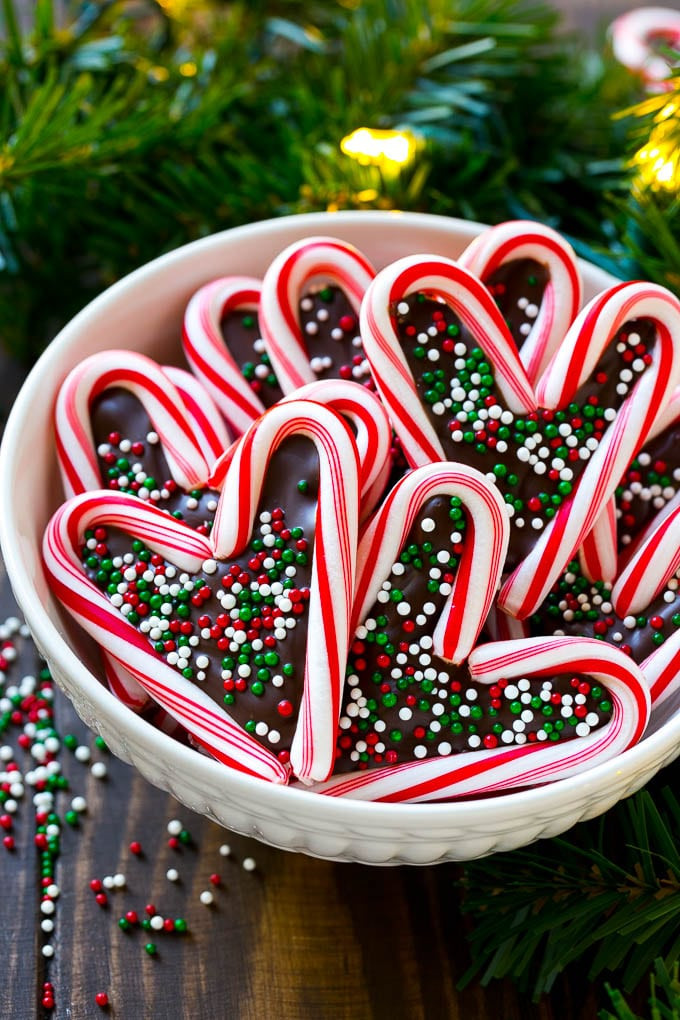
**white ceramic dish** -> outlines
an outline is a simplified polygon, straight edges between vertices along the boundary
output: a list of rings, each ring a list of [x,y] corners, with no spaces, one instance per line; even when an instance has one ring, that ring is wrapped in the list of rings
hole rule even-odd
[[[183,309],[192,292],[211,278],[230,273],[261,275],[273,255],[296,239],[313,234],[330,234],[353,242],[379,267],[408,253],[431,252],[455,258],[482,227],[471,223],[419,214],[365,212],[310,215],[267,221],[215,235],[182,248],[143,267],[99,296],[66,326],[37,363],[21,391],[8,421],[0,455],[0,539],[6,567],[17,599],[43,656],[83,720],[104,738],[114,754],[135,766],[149,781],[228,828],[280,847],[332,859],[379,864],[421,864],[474,858],[561,833],[580,820],[596,816],[639,788],[680,752],[680,706],[664,706],[664,716],[638,745],[623,755],[570,780],[490,799],[434,805],[388,805],[319,797],[294,789],[276,786],[236,773],[176,742],[135,716],[112,696],[98,678],[98,660],[90,641],[61,614],[47,587],[41,567],[40,548],[44,525],[61,498],[51,421],[55,393],[66,373],[86,355],[111,347],[128,347],[168,361],[179,352],[178,337]],[[583,264],[587,300],[612,282],[611,276],[590,265]]]

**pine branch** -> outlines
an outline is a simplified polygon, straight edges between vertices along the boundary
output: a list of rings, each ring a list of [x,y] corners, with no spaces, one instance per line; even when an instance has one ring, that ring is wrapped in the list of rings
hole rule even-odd
[[[637,986],[660,956],[668,967],[676,963],[680,949],[680,852],[675,835],[680,819],[680,804],[668,786],[655,798],[646,790],[619,804],[602,819],[577,826],[568,837],[539,843],[533,848],[500,855],[467,865],[462,881],[465,911],[474,916],[474,926],[469,940],[474,963],[464,980],[480,975],[484,984],[497,977],[509,977],[536,999],[549,990],[560,972],[578,961],[591,981],[607,972],[617,974],[627,991]]]
[[[680,1020],[680,982],[678,965],[674,964],[670,972],[662,960],[657,958],[650,978],[650,1020]],[[606,985],[607,993],[615,1012],[604,1009],[599,1014],[599,1020],[644,1020],[644,1018],[634,1013],[623,995],[619,990]]]

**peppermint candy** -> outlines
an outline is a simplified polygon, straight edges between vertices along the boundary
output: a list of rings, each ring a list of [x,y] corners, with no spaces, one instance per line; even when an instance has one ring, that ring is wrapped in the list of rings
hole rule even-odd
[[[670,84],[664,84],[672,69],[669,61],[660,50],[663,45],[677,49],[680,44],[680,11],[672,8],[651,6],[637,8],[619,16],[610,26],[610,38],[615,57],[628,69],[641,75],[650,90],[658,92],[670,88]]]

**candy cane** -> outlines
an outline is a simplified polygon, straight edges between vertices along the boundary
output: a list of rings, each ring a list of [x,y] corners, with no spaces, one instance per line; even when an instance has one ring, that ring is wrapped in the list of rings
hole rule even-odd
[[[664,41],[671,47],[680,47],[680,10],[661,7],[640,7],[626,13],[615,19],[609,28],[613,52],[616,58],[631,71],[640,73],[649,86],[658,92],[671,87],[670,83],[664,85],[663,81],[669,77],[671,69],[668,60],[653,51],[652,44],[656,41]]]
[[[509,408],[520,415],[535,409],[535,397],[512,338],[500,312],[488,291],[470,272],[450,260],[435,256],[417,255],[400,259],[379,272],[368,289],[361,309],[361,330],[364,346],[376,383],[410,463],[414,466],[448,459],[422,405],[412,374],[400,345],[391,314],[393,306],[410,293],[425,292],[444,299],[470,331],[478,344],[487,354],[494,367],[498,386]]]
[[[465,541],[452,589],[433,634],[435,653],[457,664],[467,657],[478,637],[497,589],[508,545],[509,527],[507,512],[497,489],[478,471],[464,465],[432,464],[412,471],[396,484],[364,533],[357,553],[357,579],[353,627],[363,620],[375,602],[384,580],[388,576],[424,503],[436,494],[461,498],[468,520]]]
[[[350,381],[330,379],[308,384],[278,402],[284,404],[296,400],[312,401],[330,407],[350,422],[354,430],[360,468],[360,520],[364,520],[372,511],[384,491],[391,467],[391,452],[392,432],[386,412],[378,397],[364,386]],[[220,489],[236,448],[234,444],[219,459],[213,467],[210,483],[213,488]],[[311,406],[308,411],[313,414]]]
[[[618,567],[617,556],[622,556],[618,552],[618,531],[616,513],[617,505],[615,497],[611,497],[593,529],[585,539],[579,552],[579,557],[585,576],[592,580],[601,579],[614,582]],[[680,389],[676,388],[667,403],[661,407],[645,441],[646,445],[676,423],[680,417]],[[640,542],[644,540],[644,535],[639,535],[623,552],[623,562],[627,560]],[[680,492],[659,512],[665,514],[671,513],[680,502]],[[652,525],[655,526],[659,520],[658,515]]]
[[[680,508],[676,508],[670,515],[665,515],[650,531],[647,538],[638,548],[619,576],[612,590],[612,604],[615,611],[621,617],[638,614],[659,594],[665,584],[676,572],[680,566]]]
[[[199,443],[188,425],[185,406],[178,391],[168,376],[158,364],[146,356],[126,350],[109,350],[88,357],[70,372],[59,391],[55,411],[56,448],[66,496],[101,487],[102,481],[98,465],[90,418],[90,407],[97,396],[109,387],[122,387],[134,394],[144,407],[160,439],[172,478],[185,490],[203,487],[207,481],[209,468]]]
[[[209,465],[213,464],[220,455],[231,445],[232,439],[226,425],[215,404],[200,381],[190,373],[174,366],[164,366],[164,372],[176,387],[181,396],[187,411],[189,423]]]
[[[246,276],[222,277],[205,285],[194,294],[187,305],[183,323],[182,342],[186,359],[196,375],[202,382],[224,416],[239,435],[266,409],[245,379],[239,366],[226,345],[221,328],[222,317],[228,312],[238,310],[257,312],[260,300],[261,280]]]
[[[172,451],[176,448],[184,459],[176,480],[185,487],[192,477],[188,472],[195,465],[193,478],[205,485],[208,467],[229,443],[228,432],[210,397],[189,373],[170,367],[162,368],[146,357],[128,351],[109,351],[89,357],[71,372],[60,389],[55,412],[56,441],[64,487],[69,495],[101,487],[103,483],[97,460],[89,410],[96,397],[110,387],[124,387],[140,399],[163,443],[164,452],[172,469]],[[148,696],[134,679],[124,669],[104,656],[105,674],[111,690],[133,711],[139,711],[148,704]]]
[[[539,377],[579,311],[582,295],[582,282],[574,251],[569,243],[551,228],[535,221],[507,221],[482,232],[463,252],[458,263],[468,269],[486,283],[491,275],[502,266],[517,260],[531,259],[545,266],[549,275],[538,314],[520,350],[520,358],[525,367],[528,378],[533,382]]]
[[[134,677],[153,699],[201,742],[210,746],[216,758],[240,770],[279,783],[287,781],[287,770],[278,759],[247,734],[227,713],[196,685],[191,683],[153,652],[146,638],[113,607],[109,599],[83,573],[77,550],[87,529],[102,525],[121,528],[185,570],[196,571],[214,555],[211,541],[154,506],[122,493],[100,491],[76,496],[60,507],[49,523],[43,540],[43,560],[53,591],[76,620],[110,657]]]
[[[539,401],[548,408],[557,408],[568,402],[591,373],[603,350],[625,323],[636,318],[651,318],[657,330],[651,363],[627,396],[580,477],[571,498],[561,506],[530,552],[505,583],[499,598],[499,607],[521,618],[531,614],[544,599],[559,572],[572,557],[592,528],[634,455],[645,440],[659,412],[671,396],[680,379],[680,301],[668,291],[655,285],[635,282],[616,285],[597,297],[581,312],[539,383],[537,393]]]
[[[269,461],[280,444],[291,435],[307,436],[318,451],[320,475],[310,600],[308,606],[308,632],[303,693],[290,757],[294,775],[305,781],[326,778],[332,767],[349,638],[349,623],[354,586],[358,522],[359,486],[359,458],[348,426],[340,416],[326,406],[295,400],[273,406],[251,426],[234,448],[226,473],[211,535],[215,558],[231,557],[245,546],[252,530]]]
[[[596,521],[591,531],[585,537],[578,553],[582,571],[590,581],[603,580],[612,583],[616,575],[618,567],[617,546],[617,532],[616,501],[614,497],[610,497]]]
[[[364,293],[376,273],[367,259],[352,245],[330,237],[309,237],[293,243],[273,260],[263,279],[260,306],[260,325],[270,359],[284,394],[290,393],[306,383],[315,381],[303,335],[298,322],[298,304],[305,284],[315,277],[340,285],[358,316]]]
[[[476,648],[469,660],[471,675],[477,681],[487,683],[539,674],[585,673],[608,688],[613,707],[612,717],[606,725],[586,736],[574,738],[561,744],[536,744],[496,749],[482,752],[465,752],[340,776],[314,787],[316,792],[332,796],[389,802],[419,802],[493,793],[555,781],[577,775],[620,754],[639,740],[645,729],[650,715],[650,695],[641,669],[617,648],[589,638],[541,637],[490,643]]]

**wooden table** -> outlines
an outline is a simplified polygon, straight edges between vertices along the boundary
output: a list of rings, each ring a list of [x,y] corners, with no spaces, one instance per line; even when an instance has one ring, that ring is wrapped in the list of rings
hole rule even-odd
[[[457,889],[458,866],[377,868],[327,862],[271,848],[232,834],[186,809],[100,748],[59,691],[55,699],[55,728],[92,749],[92,759],[106,762],[107,778],[98,778],[64,746],[57,754],[71,789],[57,795],[55,808],[62,820],[61,849],[54,876],[61,890],[56,904],[54,932],[47,938],[40,928],[40,858],[34,843],[35,816],[29,787],[13,818],[14,851],[0,847],[0,957],[4,962],[4,979],[0,984],[0,1019],[23,1020],[37,1016],[78,1019],[108,1015],[123,1020],[403,1020],[487,1020],[590,1020],[607,1001],[602,987],[585,990],[580,983],[560,980],[550,998],[536,1005],[524,1000],[507,981],[456,988],[470,961]],[[143,918],[148,903],[163,917],[187,919],[188,933],[146,932],[136,925],[126,934],[117,922],[130,909]],[[98,906],[89,882],[118,874],[125,875],[125,888],[108,892],[108,906]],[[9,684],[40,667],[29,639],[19,660],[6,675]],[[23,374],[15,366],[3,364],[2,408],[6,414]],[[3,570],[0,574],[0,621],[17,612]],[[75,828],[63,820],[74,796],[84,796],[88,807]],[[31,758],[16,745],[20,729],[10,729],[0,740],[16,749],[21,772],[31,769]],[[167,825],[177,819],[191,835],[191,842],[171,849]],[[42,1009],[43,982],[54,985],[55,1009]],[[94,1002],[97,992],[107,992],[110,1004],[105,1012]],[[212,907],[199,901],[204,890],[214,893]],[[51,959],[41,955],[45,940],[55,949]],[[142,845],[141,857],[129,850],[134,840]],[[144,950],[150,940],[158,947],[153,957]],[[255,871],[242,867],[247,857],[255,860]],[[166,876],[173,867],[180,876],[176,883]],[[210,875],[220,875],[220,885],[211,885]],[[231,856],[219,854],[226,842]]]

